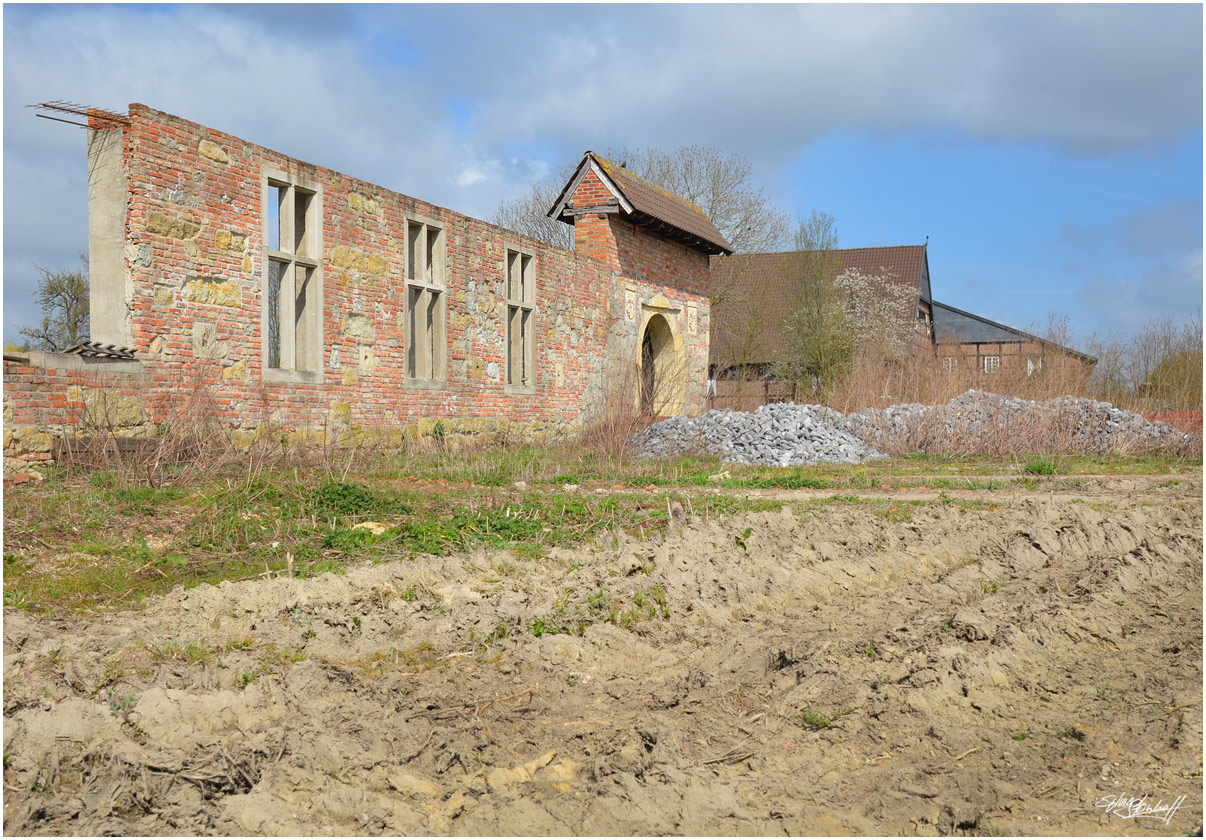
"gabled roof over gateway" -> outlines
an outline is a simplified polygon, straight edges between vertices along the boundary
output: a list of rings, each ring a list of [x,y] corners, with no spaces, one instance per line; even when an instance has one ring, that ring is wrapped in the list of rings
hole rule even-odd
[[[662,238],[677,242],[709,255],[732,254],[732,247],[703,211],[696,205],[611,162],[588,150],[547,216],[571,224],[578,215],[614,213]],[[612,195],[612,200],[602,205],[576,207],[572,202],[579,185],[592,171]]]

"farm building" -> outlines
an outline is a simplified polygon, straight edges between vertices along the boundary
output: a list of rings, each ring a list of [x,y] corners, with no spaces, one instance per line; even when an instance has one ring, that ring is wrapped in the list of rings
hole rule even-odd
[[[1053,365],[1074,365],[1089,370],[1096,360],[1077,351],[934,300],[928,258],[928,244],[918,245],[844,249],[829,251],[720,255],[711,260],[711,394],[717,402],[785,399],[791,396],[787,385],[775,381],[775,364],[789,350],[783,326],[796,305],[801,276],[818,271],[830,281],[843,277],[842,289],[858,291],[860,298],[873,301],[879,332],[905,354],[933,356],[945,371],[978,374],[991,389],[993,377],[1026,368],[1029,374]]]

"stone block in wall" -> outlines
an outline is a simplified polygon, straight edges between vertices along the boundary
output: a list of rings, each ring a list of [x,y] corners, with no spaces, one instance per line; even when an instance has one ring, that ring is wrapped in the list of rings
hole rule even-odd
[[[384,275],[387,272],[389,263],[385,257],[379,254],[369,254],[367,261],[368,274],[376,276]]]
[[[351,420],[351,406],[349,402],[343,401],[333,401],[330,403],[329,420],[332,425],[343,426],[349,425]]]
[[[370,342],[376,339],[376,332],[374,326],[368,317],[361,314],[350,314],[344,318],[341,329],[343,335],[359,341]]]
[[[125,246],[125,255],[127,260],[132,264],[139,267],[150,267],[153,262],[153,256],[151,246],[147,243],[130,243]]]
[[[14,454],[18,456],[36,453],[48,453],[53,449],[54,436],[48,432],[31,427],[21,427],[13,430],[10,443]]]
[[[379,199],[366,196],[356,192],[350,192],[348,196],[348,203],[352,210],[380,217],[384,211],[382,203]]]
[[[82,393],[82,400],[85,406],[84,423],[97,428],[131,427],[141,425],[145,418],[142,402],[135,396],[123,396],[116,389],[104,388],[83,388]]]
[[[198,145],[198,152],[203,156],[218,163],[229,163],[229,155],[224,149],[217,144],[207,139],[202,139]]]
[[[187,279],[182,290],[183,299],[196,303],[237,308],[242,306],[241,287],[237,281],[232,280],[222,281],[216,278],[203,276],[192,276]]]
[[[192,340],[194,357],[200,359],[220,360],[226,357],[228,350],[228,342],[217,340],[216,322],[199,319],[194,322],[192,333]]]
[[[151,233],[181,240],[188,240],[197,235],[200,230],[200,226],[192,222],[179,219],[174,219],[161,212],[153,211],[147,215],[147,231]]]
[[[366,263],[365,254],[360,250],[346,246],[337,246],[332,249],[331,256],[331,263],[337,267],[355,270],[364,270]]]
[[[236,233],[225,229],[220,229],[215,232],[215,244],[219,249],[240,252],[244,250],[245,244],[247,238],[245,234]]]
[[[370,373],[376,365],[376,360],[371,347],[366,345],[359,345],[359,371],[365,373]]]
[[[248,368],[246,360],[240,360],[222,370],[222,380],[246,382],[248,375]]]

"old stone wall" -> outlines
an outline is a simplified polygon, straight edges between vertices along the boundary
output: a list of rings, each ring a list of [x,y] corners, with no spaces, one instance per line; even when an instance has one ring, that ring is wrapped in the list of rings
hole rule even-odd
[[[212,395],[213,415],[232,429],[249,432],[266,421],[287,431],[320,430],[329,435],[367,428],[401,428],[446,418],[445,428],[469,429],[509,425],[551,434],[568,433],[590,419],[605,403],[614,360],[637,358],[642,325],[653,305],[671,321],[691,371],[699,377],[684,405],[700,408],[707,360],[707,257],[612,220],[580,220],[578,251],[565,250],[138,104],[129,106],[130,126],[120,128],[120,174],[128,188],[119,277],[99,293],[125,296],[93,310],[130,313],[123,330],[139,359],[137,372],[100,365],[76,370],[5,363],[6,453],[15,454],[25,427],[77,426],[86,409],[84,394],[108,388],[141,405],[138,429],[160,423],[166,396],[200,379]],[[267,172],[320,189],[321,364],[317,376],[284,382],[266,376],[264,328]],[[445,371],[437,381],[415,382],[406,377],[406,218],[424,218],[444,230]],[[532,255],[535,268],[535,386],[527,393],[510,393],[506,387],[505,266],[508,248]]]

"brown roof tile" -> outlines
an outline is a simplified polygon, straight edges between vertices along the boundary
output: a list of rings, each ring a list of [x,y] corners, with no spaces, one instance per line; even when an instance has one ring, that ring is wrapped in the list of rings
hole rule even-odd
[[[709,255],[732,253],[732,247],[703,211],[698,206],[595,154],[589,150],[547,214],[551,217],[571,223],[573,214],[568,204],[571,199],[571,191],[575,189],[590,166],[595,166],[623,197],[621,204],[624,217],[660,236],[686,245]]]
[[[732,247],[703,211],[696,205],[617,165],[593,153],[589,154],[614,182],[637,212],[674,228],[713,247],[699,249],[711,253],[732,253]]]
[[[713,257],[711,264],[711,290],[712,302],[710,328],[714,362],[730,363],[735,360],[747,363],[770,363],[783,348],[783,325],[791,310],[793,275],[799,272],[798,261],[806,252],[783,252],[766,254],[739,254]],[[925,245],[846,249],[834,249],[833,276],[852,268],[866,276],[881,277],[887,282],[920,295],[922,272],[925,261]],[[911,327],[916,317],[916,298],[911,296],[900,312],[902,328]]]

